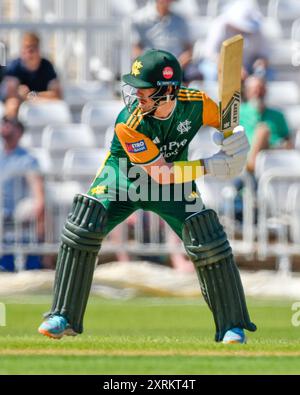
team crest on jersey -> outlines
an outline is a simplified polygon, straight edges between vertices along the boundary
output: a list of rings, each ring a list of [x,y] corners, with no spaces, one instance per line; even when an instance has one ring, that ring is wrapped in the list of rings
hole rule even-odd
[[[137,153],[142,152],[147,150],[147,148],[144,140],[140,140],[140,141],[133,143],[126,143],[125,142],[128,153]]]
[[[177,128],[177,129],[180,133],[182,136],[184,133],[188,133],[191,128],[191,121],[187,120],[186,121],[182,122],[181,121]]]
[[[141,72],[140,70],[142,69],[143,65],[140,61],[137,60],[133,63],[132,68],[131,74],[135,76],[138,76]]]

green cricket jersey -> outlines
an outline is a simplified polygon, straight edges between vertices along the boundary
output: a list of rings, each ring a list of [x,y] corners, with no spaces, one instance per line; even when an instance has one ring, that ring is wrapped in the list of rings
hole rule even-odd
[[[189,144],[202,125],[212,126],[218,129],[219,123],[219,113],[217,104],[210,99],[205,93],[195,90],[182,87],[176,100],[176,105],[173,111],[168,118],[164,119],[157,118],[153,116],[141,116],[136,102],[135,108],[131,115],[125,107],[117,118],[116,124],[123,123],[140,133],[148,137],[157,147],[167,162],[172,162],[180,160],[187,160],[188,150]],[[110,150],[112,155],[119,158],[128,156],[127,155],[121,144],[117,135],[115,133]],[[144,150],[143,139],[138,142],[128,147],[130,152],[138,152]],[[153,155],[149,151],[149,162],[154,159]]]

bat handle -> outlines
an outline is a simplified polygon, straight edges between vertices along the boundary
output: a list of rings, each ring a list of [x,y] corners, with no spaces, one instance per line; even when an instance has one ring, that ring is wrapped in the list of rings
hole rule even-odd
[[[225,131],[224,134],[225,139],[233,134],[233,131],[228,130],[230,131]]]

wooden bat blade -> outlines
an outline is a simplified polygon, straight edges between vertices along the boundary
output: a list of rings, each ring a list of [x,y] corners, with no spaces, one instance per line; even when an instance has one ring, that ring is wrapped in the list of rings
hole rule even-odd
[[[243,52],[243,38],[241,35],[237,35],[224,41],[222,45],[220,56],[218,72],[219,88],[220,123],[220,130],[224,132],[228,131],[232,131],[234,127],[238,125],[239,121],[239,110],[241,99],[241,75]]]

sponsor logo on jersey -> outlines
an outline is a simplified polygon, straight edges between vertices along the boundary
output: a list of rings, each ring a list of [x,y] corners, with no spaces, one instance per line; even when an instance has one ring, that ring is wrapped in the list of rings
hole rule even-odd
[[[137,60],[133,63],[132,68],[131,74],[135,76],[137,76],[142,72],[140,71],[143,67],[143,66],[142,62],[141,62]]]
[[[174,73],[173,68],[168,66],[164,68],[162,74],[163,72],[163,77],[166,79],[171,79],[173,77]]]
[[[180,133],[182,136],[184,133],[188,133],[191,128],[192,128],[191,125],[191,121],[187,120],[183,122],[182,123],[181,121],[177,128],[177,129]]]
[[[137,153],[142,152],[147,150],[147,148],[146,144],[144,140],[140,140],[140,141],[132,143],[126,143],[125,142],[128,153]]]
[[[165,159],[166,158],[167,159],[171,157],[172,156],[176,156],[180,153],[187,143],[189,141],[186,139],[183,140],[178,142],[176,141],[169,142],[168,144],[163,145],[160,149],[161,152]]]

